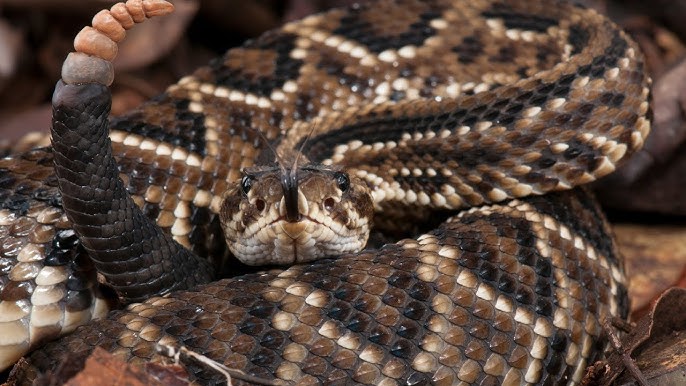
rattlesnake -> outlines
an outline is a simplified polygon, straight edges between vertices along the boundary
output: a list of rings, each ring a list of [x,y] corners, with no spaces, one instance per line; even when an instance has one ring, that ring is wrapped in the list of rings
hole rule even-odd
[[[69,116],[88,116],[96,123],[109,112],[109,94],[104,85],[66,86],[56,92],[54,136],[66,138],[66,144],[0,159],[0,236],[3,240],[1,291],[4,366],[44,337],[72,330],[82,317],[99,316],[106,312],[95,282],[95,270],[84,249],[85,244],[98,269],[126,302],[205,282],[213,273],[196,256],[207,256],[213,268],[226,268],[227,249],[219,222],[224,192],[241,189],[241,170],[272,154],[265,142],[272,142],[277,154],[300,149],[310,162],[339,167],[370,190],[377,229],[401,235],[443,212],[451,216],[435,229],[383,247],[287,268],[225,279],[130,306],[35,352],[14,374],[22,380],[53,367],[62,352],[83,353],[99,345],[135,362],[155,357],[155,342],[185,345],[231,367],[265,378],[308,384],[322,382],[394,383],[577,384],[587,364],[599,357],[604,345],[599,320],[613,316],[626,317],[628,310],[623,268],[606,221],[591,195],[581,188],[562,192],[607,174],[641,146],[649,130],[648,79],[637,46],[615,25],[591,10],[539,1],[384,1],[329,12],[286,25],[236,49],[170,87],[167,92],[108,126],[125,191],[165,232],[138,233],[163,242],[160,250],[132,241],[139,254],[113,253],[121,258],[151,257],[143,263],[109,263],[100,258],[96,246],[108,253],[109,246],[86,240],[96,227],[72,226],[60,207],[89,189],[122,204],[129,199],[105,189],[73,188],[61,197],[52,165],[55,159],[59,176],[78,182],[78,164],[102,160],[88,172],[98,175],[113,165],[101,150],[70,134]],[[71,220],[94,214],[111,203],[104,201],[70,212]],[[209,383],[223,379],[201,367],[189,366],[194,378]],[[201,264],[207,269],[190,274],[178,268],[185,264]],[[102,145],[105,131],[95,135]]]

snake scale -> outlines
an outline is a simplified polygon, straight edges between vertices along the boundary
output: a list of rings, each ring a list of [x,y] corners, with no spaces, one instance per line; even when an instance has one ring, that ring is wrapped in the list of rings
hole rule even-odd
[[[628,303],[623,265],[605,218],[589,191],[576,187],[606,175],[641,146],[649,130],[649,82],[637,45],[612,23],[594,11],[563,2],[508,0],[381,1],[315,15],[283,26],[224,54],[129,114],[106,122],[109,106],[108,78],[98,84],[57,86],[52,148],[41,148],[0,159],[0,364],[5,368],[38,345],[63,333],[68,335],[33,352],[12,374],[22,383],[52,369],[66,353],[84,354],[98,345],[133,363],[161,359],[155,353],[156,342],[185,346],[228,366],[262,378],[300,384],[579,384],[586,366],[602,356],[601,319],[628,316]],[[362,182],[371,194],[374,228],[388,234],[412,237],[359,252],[202,283],[235,269],[220,222],[227,192],[245,188],[241,200],[251,197],[242,170],[290,150],[332,172],[338,196],[322,205],[330,208],[347,199],[348,182]],[[138,229],[82,225],[104,207],[133,213]],[[109,313],[106,292],[98,280],[108,282],[124,301],[143,301]],[[190,376],[202,384],[222,383],[224,377],[190,363]],[[83,204],[82,212],[65,212],[84,191],[105,199]],[[111,236],[118,244],[98,245],[89,232]],[[107,171],[122,178],[98,179]],[[114,160],[107,149],[108,126]],[[72,126],[88,129],[75,134],[67,130]],[[154,239],[155,249],[139,239]]]

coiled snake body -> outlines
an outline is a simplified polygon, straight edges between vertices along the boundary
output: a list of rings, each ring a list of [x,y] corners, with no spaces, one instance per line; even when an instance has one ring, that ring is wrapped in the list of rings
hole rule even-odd
[[[430,220],[438,210],[454,212],[434,230],[379,248],[291,267],[225,279],[131,305],[34,352],[14,374],[27,381],[55,365],[62,353],[84,353],[99,345],[135,363],[155,358],[155,343],[182,344],[224,364],[264,378],[304,384],[354,382],[368,384],[576,384],[604,347],[599,321],[612,316],[628,316],[624,271],[602,212],[587,191],[572,188],[605,175],[641,146],[648,131],[648,82],[636,44],[599,14],[560,2],[486,1],[385,1],[330,12],[291,23],[227,53],[125,117],[114,119],[109,125],[116,165],[101,148],[106,145],[106,128],[75,133],[64,130],[85,115],[102,123],[110,108],[107,88],[68,86],[55,94],[55,149],[40,149],[0,160],[0,332],[0,358],[6,367],[34,345],[106,312],[89,256],[123,300],[135,300],[208,281],[208,265],[192,258],[206,255],[214,268],[223,271],[228,253],[219,221],[223,194],[237,185],[242,171],[267,154],[265,137],[278,149],[300,149],[312,163],[339,166],[370,189],[377,228],[393,233],[409,231],[401,224]],[[133,215],[135,228],[79,225],[101,213],[134,213],[134,202],[150,220]],[[191,364],[188,371],[202,383],[222,382],[221,376]],[[96,201],[79,201],[83,212],[63,214],[82,194],[92,194]],[[116,176],[117,164],[123,182],[97,177],[109,170]],[[152,248],[136,242],[149,238],[161,241]],[[203,266],[198,272],[186,270],[195,263]],[[53,161],[61,178],[59,191]]]

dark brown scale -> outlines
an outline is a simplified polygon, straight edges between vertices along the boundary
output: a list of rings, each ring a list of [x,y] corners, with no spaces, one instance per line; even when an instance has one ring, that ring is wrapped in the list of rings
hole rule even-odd
[[[287,340],[284,333],[279,331],[272,330],[264,334],[259,342],[261,346],[267,349],[273,350],[277,352],[283,350],[283,347]],[[320,349],[323,350],[327,343],[332,343],[328,340],[322,340]],[[313,348],[313,353],[315,350]]]
[[[485,340],[489,335],[490,331],[489,326],[487,322],[482,320],[475,320],[473,324],[469,329],[469,334],[473,337],[480,340]],[[478,314],[474,316],[480,317]]]
[[[538,295],[545,296],[552,296],[552,288],[554,288],[554,284],[552,279],[550,277],[546,277],[540,276],[536,282],[535,291]]]
[[[479,263],[479,256],[473,253],[464,253],[459,261],[459,264],[463,267],[469,269],[475,269],[478,267]]]
[[[444,340],[448,343],[456,347],[463,346],[467,339],[466,333],[464,329],[458,327],[456,328],[451,328],[448,333],[444,336]]]
[[[356,355],[351,351],[347,349],[341,349],[333,356],[332,361],[332,365],[341,369],[342,370],[351,370],[356,364]]]
[[[30,281],[10,281],[5,284],[0,293],[0,300],[9,301],[15,301],[25,299],[29,299],[35,288],[35,284]]]
[[[458,62],[465,64],[469,64],[474,63],[476,59],[482,55],[484,47],[478,36],[468,36],[463,39],[460,45],[454,47],[450,50],[458,55]]]
[[[471,340],[465,347],[464,352],[466,357],[479,362],[485,360],[487,351],[486,347],[479,341],[475,340]],[[475,328],[479,328],[476,325]]]
[[[368,330],[368,340],[379,345],[383,346],[387,346],[391,342],[392,334],[391,330],[385,326],[381,325],[378,325]]]
[[[520,345],[514,348],[508,359],[508,364],[514,368],[523,369],[528,362],[529,356],[527,349]]]
[[[377,322],[383,325],[388,327],[395,326],[398,322],[400,318],[400,312],[398,309],[391,307],[387,305],[383,305],[375,314]]]
[[[305,360],[302,366],[301,370],[307,374],[315,376],[319,376],[326,375],[328,368],[328,363],[324,359],[316,357],[310,356]]]
[[[417,300],[422,302],[427,300],[430,298],[432,291],[430,285],[422,281],[417,281],[410,289],[409,287],[408,293],[411,297]]]
[[[15,256],[19,253],[19,249],[22,244],[22,239],[14,236],[10,236],[5,238],[0,246],[0,253],[6,256]]]
[[[517,286],[516,278],[510,275],[506,274],[500,276],[498,284],[498,289],[503,292],[507,294],[513,294]]]
[[[410,301],[405,307],[403,314],[406,317],[415,320],[420,320],[424,319],[428,312],[426,305],[422,303],[414,301]]]
[[[533,340],[534,334],[530,327],[523,325],[519,325],[516,330],[513,338],[514,342],[524,347],[529,347]]]
[[[353,307],[358,310],[369,314],[376,311],[379,307],[381,302],[379,298],[370,294],[363,294],[353,302]]]
[[[487,375],[479,384],[479,386],[496,386],[500,384],[500,383],[496,377],[489,375]]]
[[[512,345],[512,343],[509,337],[501,332],[496,332],[489,341],[489,349],[493,352],[502,355],[504,355],[509,352]],[[494,324],[494,328],[498,329],[497,328]]]
[[[335,291],[332,291],[333,296],[338,299],[348,302],[354,302],[357,297],[361,294],[359,287],[346,283],[342,283]]]
[[[402,291],[396,288],[389,288],[383,296],[382,300],[384,303],[394,307],[398,307],[406,303],[407,298],[405,297],[407,296],[405,291]]]
[[[457,307],[451,314],[449,320],[451,323],[460,326],[467,326],[471,321],[471,316],[467,310],[472,306],[474,298],[472,294],[465,296],[460,296],[461,294],[457,293],[456,303],[461,307]]]

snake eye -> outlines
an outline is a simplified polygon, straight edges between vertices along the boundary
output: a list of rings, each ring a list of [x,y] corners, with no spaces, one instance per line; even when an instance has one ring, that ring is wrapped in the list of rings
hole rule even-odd
[[[254,176],[246,175],[242,178],[241,183],[241,187],[243,194],[247,195],[251,188],[254,180]]]
[[[346,192],[349,188],[350,186],[350,182],[349,178],[347,174],[342,172],[338,172],[334,173],[334,178],[339,188],[342,192]]]

